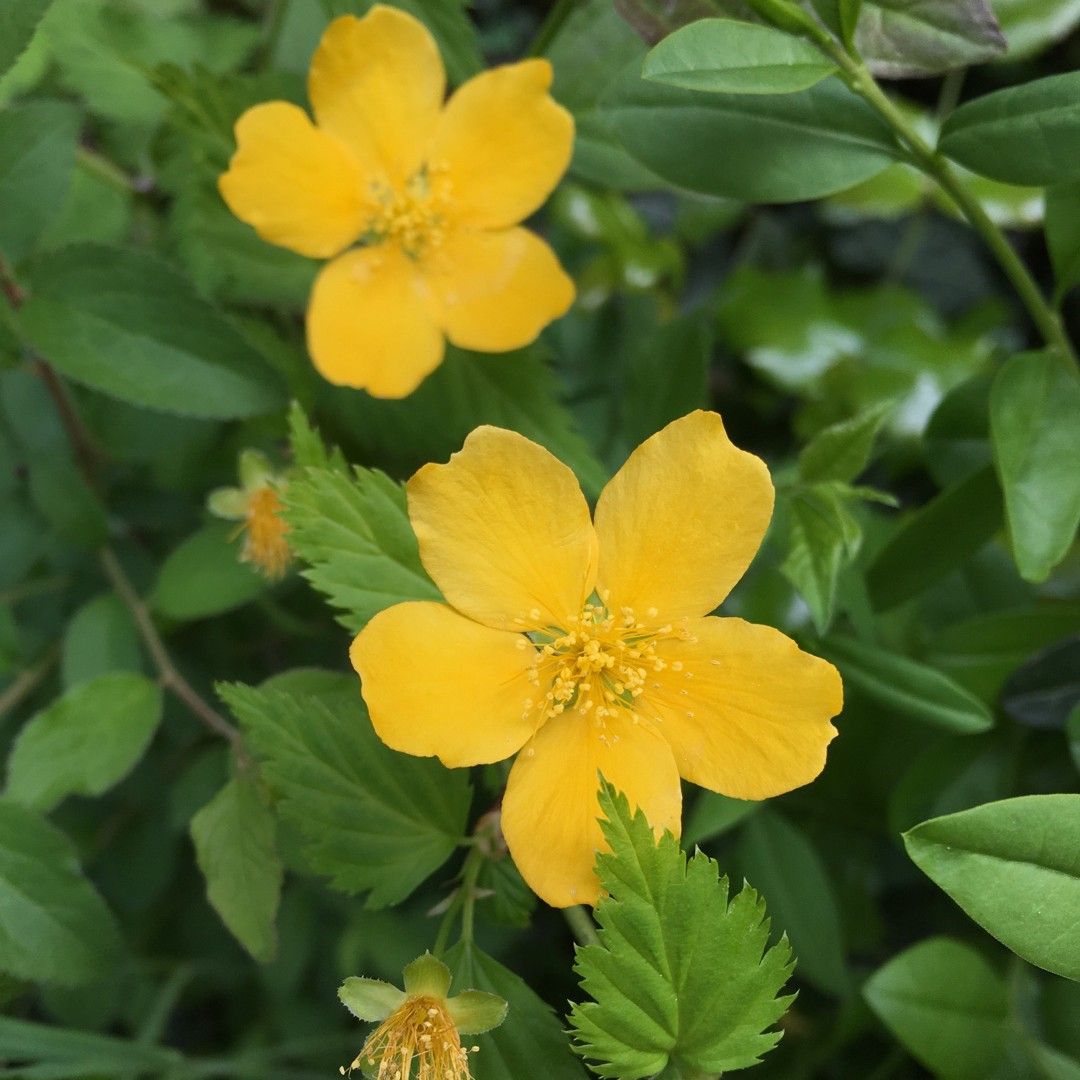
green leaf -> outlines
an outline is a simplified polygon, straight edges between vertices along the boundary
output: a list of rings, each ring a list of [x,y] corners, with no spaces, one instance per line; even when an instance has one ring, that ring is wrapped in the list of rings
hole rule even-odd
[[[964,104],[950,114],[942,128],[939,150],[974,172],[1008,183],[1041,186],[1065,183],[1080,177],[1080,71],[1043,78],[989,94]]]
[[[98,596],[77,610],[67,625],[62,645],[61,676],[64,687],[68,689],[101,675],[115,671],[140,671],[142,666],[142,649],[137,629],[127,609],[115,595],[107,593]]]
[[[1055,296],[1059,303],[1070,290],[1080,283],[1080,181],[1049,188],[1046,192],[1045,215],[1045,232],[1054,270],[1056,283]]]
[[[643,81],[634,63],[607,93],[598,110],[627,150],[647,168],[672,183],[693,191],[759,203],[809,200],[843,190],[881,171],[895,160],[897,152],[892,133],[866,103],[833,78],[798,93],[779,95],[733,95],[700,93]]]
[[[614,0],[613,8],[641,39],[651,44],[655,44],[680,28],[699,20],[725,13],[727,9],[736,6],[727,0]]]
[[[919,721],[960,734],[975,734],[993,727],[993,716],[985,704],[945,675],[933,668],[890,651],[848,637],[834,635],[821,644],[820,650],[837,665],[847,686],[858,690],[874,702],[906,718]]]
[[[1076,920],[1080,905],[1080,794],[1031,795],[995,802],[922,823],[903,835],[906,848],[912,860],[978,924],[1028,962],[1073,980],[1080,980],[1080,937],[1076,933]]]
[[[74,245],[42,258],[31,275],[31,296],[19,313],[21,328],[35,348],[66,376],[111,396],[144,407],[205,418],[234,419],[283,409],[285,402],[277,377],[243,336],[181,276],[150,253],[88,245]]]
[[[141,759],[159,724],[163,705],[161,687],[144,676],[128,672],[112,672],[79,684],[26,723],[16,739],[8,760],[6,798],[27,807],[47,811],[71,794],[98,796],[119,783]]]
[[[682,835],[682,845],[688,849],[712,839],[727,832],[761,807],[764,803],[736,799],[703,789],[698,794],[687,816]]]
[[[283,868],[277,852],[275,821],[254,780],[242,775],[229,781],[191,820],[190,829],[199,867],[205,877],[208,900],[234,935],[254,958],[266,962],[274,956],[277,938],[275,924],[283,877]]]
[[[9,70],[29,44],[37,28],[53,0],[4,0],[0,5],[0,76]]]
[[[861,9],[855,40],[857,49],[875,74],[891,78],[935,75],[954,68],[978,64],[994,58],[1005,51],[1006,43],[988,0],[866,0]]]
[[[808,42],[771,27],[729,19],[704,19],[679,29],[656,45],[646,57],[642,71],[644,79],[693,90],[735,94],[763,94],[796,92],[811,87],[838,70],[820,51]]]
[[[6,799],[0,799],[0,969],[20,979],[72,986],[99,980],[110,971],[122,948],[118,927],[102,899],[80,872],[73,847],[64,834],[33,813]],[[3,1040],[5,1056],[15,1053],[11,1043]]]
[[[1078,771],[1080,771],[1080,702],[1072,710],[1066,722],[1066,729],[1070,752],[1074,763]]]
[[[313,468],[329,469],[346,474],[349,468],[339,448],[328,448],[300,405],[295,401],[291,403],[288,415],[289,446],[294,464],[300,469]]]
[[[240,547],[235,541],[236,523],[215,521],[204,526],[185,540],[164,560],[149,599],[151,606],[162,615],[184,622],[219,614],[249,602],[266,589],[267,583],[251,566],[240,561]]]
[[[872,605],[878,611],[887,610],[923,592],[978,551],[1000,530],[1004,521],[1001,491],[992,465],[987,464],[937,496],[900,522],[867,569],[867,584]]]
[[[1049,45],[1068,36],[1080,22],[1080,4],[1075,0],[993,0],[993,6],[1008,43],[1008,51],[1005,58],[1009,62],[1029,57],[1041,51]]]
[[[1062,730],[1073,705],[1080,700],[1080,634],[1058,643],[1038,654],[1011,674],[1002,689],[1002,706],[1005,712],[1018,723],[1035,728],[1050,730]]]
[[[541,1061],[545,1080],[584,1080],[584,1070],[571,1054],[562,1026],[550,1007],[518,976],[489,956],[471,942],[462,940],[445,954],[444,960],[452,970],[454,988],[478,990],[496,995],[508,1003],[507,1020],[500,1026],[475,1038],[480,1052],[470,1056],[469,1066],[475,1080],[516,1080],[533,1075]]]
[[[836,896],[820,856],[802,833],[782,816],[766,808],[749,818],[741,831],[737,849],[740,871],[762,895],[775,925],[789,937],[798,959],[798,975],[825,991],[842,997],[851,992],[851,980],[844,962],[845,948]]]
[[[597,855],[597,871],[607,893],[596,907],[600,943],[579,949],[575,966],[585,991],[595,1000],[575,1005],[569,1017],[580,1054],[596,1063],[590,1067],[600,1076],[637,1080],[671,1067],[707,1075],[753,1065],[780,1040],[780,1032],[769,1030],[782,1016],[793,998],[777,996],[792,972],[791,952],[786,940],[767,948],[769,928],[764,903],[748,885],[732,899],[715,862],[699,852],[688,861],[670,832],[657,841],[643,813],[631,814],[628,800],[605,782],[601,790],[602,826],[611,851]]]
[[[285,493],[286,515],[291,527],[289,542],[298,556],[310,565],[303,575],[341,612],[340,621],[353,632],[359,631],[379,611],[405,600],[438,600],[442,597],[421,566],[416,539],[406,514],[404,489],[380,472],[356,467],[350,476],[334,469],[307,469],[292,478]]]
[[[801,479],[808,483],[833,480],[848,482],[855,480],[868,465],[876,436],[895,404],[887,400],[877,404],[849,419],[831,425],[818,432],[799,454],[799,471]]]
[[[942,1080],[982,1080],[994,1074],[1004,1057],[1009,1005],[1004,981],[974,948],[941,936],[923,941],[897,956],[873,974],[862,990],[871,1008],[912,1055]]]
[[[471,794],[467,770],[449,771],[435,761],[398,754],[384,745],[373,731],[354,677],[325,675],[325,688],[317,694],[276,689],[275,680],[259,689],[233,684],[220,687],[221,695],[242,724],[249,744],[262,763],[264,778],[280,800],[277,811],[304,839],[304,854],[311,868],[345,892],[369,891],[368,904],[374,908],[399,903],[452,855],[465,829]]]
[[[1022,577],[1032,582],[1043,582],[1070,549],[1080,523],[1080,437],[1080,376],[1073,363],[1053,353],[1016,355],[1003,366],[995,379],[990,402],[990,419],[995,460],[1002,489],[1013,552]]]
[[[179,1067],[183,1061],[182,1055],[175,1049],[78,1030],[63,1028],[51,1023],[38,1023],[7,1016],[0,1016],[0,1042],[7,1060],[32,1063],[42,1068],[34,1069],[29,1066],[19,1070],[19,1075],[26,1077],[49,1077],[53,1080],[71,1080],[94,1075],[113,1075],[122,1070],[134,1073],[144,1072],[162,1074]]]
[[[0,110],[0,204],[5,208],[0,220],[0,250],[10,265],[20,263],[56,214],[67,193],[74,165],[80,117],[76,109],[70,105],[52,102],[37,102]],[[4,23],[9,17],[4,14],[12,0],[7,0],[0,8],[0,51],[4,51]]]

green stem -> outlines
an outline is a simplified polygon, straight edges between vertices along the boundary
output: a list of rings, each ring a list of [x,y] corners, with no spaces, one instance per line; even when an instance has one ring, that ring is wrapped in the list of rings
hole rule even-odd
[[[118,166],[102,155],[84,146],[79,146],[76,151],[76,162],[86,172],[104,181],[113,187],[126,193],[140,193],[144,191],[144,187],[134,180]]]
[[[528,51],[528,56],[540,56],[545,54],[557,36],[563,25],[577,4],[577,0],[558,0],[544,20],[539,29]]]
[[[584,906],[579,905],[563,909],[564,916],[577,942],[582,946],[599,944],[599,937],[592,916]]]

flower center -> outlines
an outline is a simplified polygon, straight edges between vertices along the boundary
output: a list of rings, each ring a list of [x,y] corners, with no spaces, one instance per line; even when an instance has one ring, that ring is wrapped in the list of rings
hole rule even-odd
[[[646,690],[650,675],[668,669],[679,671],[682,667],[680,660],[668,661],[658,655],[657,645],[664,640],[691,640],[691,636],[684,626],[669,624],[656,626],[657,609],[648,609],[642,622],[630,607],[623,607],[616,616],[601,602],[588,602],[579,616],[568,621],[569,629],[553,628],[551,632],[526,635],[537,651],[528,679],[544,694],[540,701],[526,701],[526,714],[539,707],[546,721],[569,710],[591,718],[602,728],[606,719],[624,711],[637,722],[640,712],[637,701]]]
[[[246,537],[241,557],[254,565],[273,581],[284,576],[291,554],[286,535],[289,527],[279,513],[283,508],[279,497],[272,487],[265,485],[252,491],[247,504],[245,525]]]
[[[467,1059],[470,1051],[462,1047],[457,1030],[442,1002],[434,997],[418,996],[408,998],[373,1032],[349,1068],[349,1072],[364,1065],[374,1066],[378,1063],[377,1080],[411,1080],[414,1062],[416,1066],[416,1080],[471,1080]]]
[[[444,234],[446,210],[449,200],[449,183],[445,166],[425,164],[399,189],[380,181],[370,184],[372,211],[366,224],[365,237],[375,243],[395,242],[409,258],[416,260],[441,243]]]

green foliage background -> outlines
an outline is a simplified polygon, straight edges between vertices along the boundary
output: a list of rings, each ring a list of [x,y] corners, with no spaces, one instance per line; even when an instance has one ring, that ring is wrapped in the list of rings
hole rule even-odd
[[[602,1076],[710,1077],[768,1051],[757,1075],[782,1078],[1080,1078],[1080,560],[1080,379],[1068,347],[1080,324],[1080,4],[1075,0],[615,0],[400,1],[439,38],[452,83],[533,49],[553,60],[556,94],[578,123],[573,167],[537,221],[579,284],[579,303],[534,346],[507,357],[450,351],[446,362],[406,401],[386,402],[321,382],[304,354],[302,312],[316,264],[265,244],[227,212],[216,191],[240,111],[270,97],[301,102],[308,58],[329,17],[370,6],[355,0],[0,0],[0,750],[0,1076],[325,1078],[354,1056],[365,1034],[337,1003],[335,986],[353,973],[396,982],[405,963],[437,944],[461,987],[490,990],[510,1002],[509,1020],[477,1041],[476,1080],[585,1077],[574,1043]],[[600,940],[579,917],[576,970],[570,926],[531,897],[485,818],[505,780],[498,767],[457,772],[388,751],[373,734],[347,663],[348,636],[390,602],[439,595],[419,564],[399,483],[424,462],[445,460],[481,422],[516,428],[567,461],[591,498],[643,437],[699,406],[719,410],[735,442],[769,461],[780,497],[766,545],[725,609],[788,632],[841,668],[847,699],[825,773],[816,783],[762,806],[688,789],[683,847],[653,840],[611,792]],[[273,586],[240,562],[235,532],[204,510],[211,489],[236,483],[236,457],[253,446],[291,473],[286,503],[297,568]],[[707,950],[692,956],[678,926],[709,927]],[[740,977],[750,1028],[728,1030]],[[752,27],[691,26],[701,16],[751,19]],[[642,958],[659,946],[667,960],[640,978]],[[828,31],[840,52],[826,55],[811,40]]]

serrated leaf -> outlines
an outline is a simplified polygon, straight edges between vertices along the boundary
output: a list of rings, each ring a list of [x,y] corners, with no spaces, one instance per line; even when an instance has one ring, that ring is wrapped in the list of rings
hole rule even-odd
[[[228,928],[253,957],[264,962],[273,957],[277,939],[275,922],[283,878],[283,869],[277,850],[275,821],[254,780],[246,776],[237,776],[226,784],[191,820],[190,829],[199,867],[206,881],[207,898]]]
[[[349,470],[341,451],[336,447],[328,448],[300,405],[295,401],[291,403],[288,415],[289,445],[295,465],[301,468],[323,468],[345,473]]]
[[[911,859],[971,917],[997,939],[1032,964],[1074,980],[1080,980],[1080,937],[1076,933],[1077,914],[1080,910],[1080,794],[1050,794],[1007,799],[927,821],[904,834],[904,842]]]
[[[285,492],[286,516],[291,528],[288,539],[293,550],[310,567],[303,574],[341,612],[339,619],[350,631],[359,631],[378,611],[406,600],[440,600],[440,593],[421,566],[416,539],[406,514],[404,489],[379,471],[356,467],[350,475],[335,468],[306,469],[293,476]]]
[[[596,907],[600,943],[579,949],[575,966],[585,991],[595,1000],[575,1005],[570,1018],[579,1051],[598,1075],[633,1080],[651,1076],[670,1066],[711,1074],[753,1065],[780,1040],[780,1032],[769,1030],[785,1012],[792,998],[777,996],[792,971],[791,951],[785,940],[767,949],[769,928],[763,903],[750,886],[729,899],[727,879],[719,877],[717,864],[700,852],[688,860],[670,833],[657,840],[643,813],[631,814],[628,800],[605,783],[601,790],[602,826],[611,851],[597,856],[597,871],[607,894]]]
[[[20,979],[71,986],[96,981],[106,975],[122,950],[117,924],[98,893],[80,872],[74,849],[65,835],[37,815],[6,799],[0,799],[0,969]],[[6,1054],[12,1053],[11,1043],[3,1042]]]
[[[800,477],[805,482],[831,481],[852,482],[868,465],[876,436],[895,404],[887,401],[879,403],[851,418],[831,425],[818,432],[800,453],[798,461]]]
[[[161,717],[163,704],[161,687],[141,674],[114,671],[78,685],[26,723],[16,739],[8,761],[5,797],[24,806],[46,811],[71,794],[98,796],[113,787],[133,769],[150,743]]]
[[[237,684],[220,686],[220,694],[241,723],[248,743],[262,763],[264,778],[279,800],[277,811],[304,838],[304,853],[311,869],[330,878],[334,886],[348,893],[368,892],[369,907],[387,906],[403,900],[453,853],[464,831],[470,800],[468,771],[446,769],[435,761],[399,754],[385,746],[374,733],[354,677],[324,674],[320,691],[290,692],[275,688],[275,682],[258,689]]]

